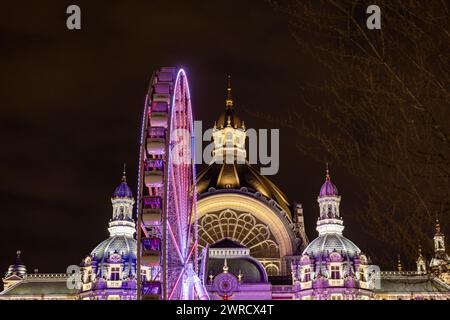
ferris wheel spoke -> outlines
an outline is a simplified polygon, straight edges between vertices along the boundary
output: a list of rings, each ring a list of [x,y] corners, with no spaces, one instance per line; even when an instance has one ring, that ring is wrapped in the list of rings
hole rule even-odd
[[[178,254],[180,260],[184,263],[184,258],[177,243],[176,238],[173,232],[172,228],[170,224],[168,224],[168,229],[172,239],[174,247],[175,247]]]
[[[174,197],[175,212],[175,216],[177,228],[177,236],[180,237],[182,229],[180,216],[181,214],[181,210],[180,206],[182,205],[180,202],[180,195],[181,190],[179,190],[180,184],[178,180],[176,179],[175,174],[173,169],[172,167],[171,174],[171,178],[170,180],[172,181],[173,189],[170,195],[170,196]],[[182,239],[180,238],[176,240],[181,242]]]
[[[173,295],[176,290],[178,286],[179,282],[183,276],[185,271],[187,267],[187,262],[185,262],[182,269],[178,276],[174,286],[172,289],[171,293],[169,295],[169,300],[171,300]],[[194,251],[196,244],[194,244],[194,245],[191,249],[187,258],[186,261],[189,261]]]

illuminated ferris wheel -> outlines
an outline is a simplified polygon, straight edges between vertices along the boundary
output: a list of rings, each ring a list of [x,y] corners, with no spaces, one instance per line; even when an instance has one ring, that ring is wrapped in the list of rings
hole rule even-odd
[[[207,294],[198,277],[198,245],[197,232],[195,166],[193,159],[193,120],[188,81],[184,70],[173,68],[161,68],[153,74],[146,99],[142,124],[138,189],[138,205],[137,260],[138,278],[138,299],[161,299],[174,300],[207,299]]]

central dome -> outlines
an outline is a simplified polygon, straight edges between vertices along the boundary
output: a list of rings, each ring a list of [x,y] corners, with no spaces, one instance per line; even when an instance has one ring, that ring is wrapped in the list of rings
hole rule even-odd
[[[352,258],[361,253],[361,250],[350,240],[339,234],[325,234],[318,237],[311,242],[304,251],[302,255],[307,254],[311,257],[318,257],[325,256],[334,251],[341,253],[345,257]]]
[[[259,192],[267,198],[275,200],[283,209],[287,214],[291,214],[289,201],[280,189],[267,178],[259,173],[259,172],[246,163],[242,164],[235,163],[229,164],[224,163],[222,164],[213,163],[198,174],[197,181],[197,192],[200,194],[207,192],[211,187],[218,190],[223,189],[239,189],[245,187],[256,192]]]

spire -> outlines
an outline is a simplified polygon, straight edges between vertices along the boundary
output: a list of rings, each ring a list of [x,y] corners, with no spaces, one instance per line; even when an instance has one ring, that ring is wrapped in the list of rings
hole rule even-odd
[[[398,255],[397,258],[397,268],[399,272],[402,272],[402,265],[400,257],[400,255]]]
[[[122,182],[126,182],[126,163],[124,163],[123,168]]]
[[[21,265],[22,263],[20,256],[21,256],[21,252],[22,251],[18,250],[16,252],[16,257],[15,264],[17,265]]]
[[[445,254],[445,237],[441,230],[440,223],[438,218],[436,218],[435,230],[435,234],[433,238],[435,247],[435,256],[438,255],[442,255],[444,252]]]
[[[133,195],[131,190],[126,181],[126,164],[124,163],[123,171],[122,176],[122,180],[118,187],[115,190],[113,194],[113,198],[133,198]]]
[[[426,273],[426,263],[422,253],[422,248],[420,244],[419,243],[418,252],[418,257],[416,261],[417,268],[417,272],[422,273]]]
[[[438,218],[436,218],[435,230],[435,232],[436,230],[435,235],[442,235],[440,225],[440,223]]]
[[[226,107],[228,108],[232,108],[233,106],[233,100],[231,90],[232,92],[231,83],[231,77],[232,76],[228,75],[227,80],[227,90]]]
[[[326,180],[329,181],[330,181],[329,166],[327,161],[326,166]]]

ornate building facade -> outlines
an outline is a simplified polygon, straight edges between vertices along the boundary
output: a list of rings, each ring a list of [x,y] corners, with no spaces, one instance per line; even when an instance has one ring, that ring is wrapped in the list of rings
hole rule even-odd
[[[28,273],[26,266],[22,261],[21,256],[21,252],[17,250],[17,255],[14,263],[10,265],[3,279],[4,290],[0,294],[0,300],[77,300],[79,297],[77,288],[70,288],[67,284],[70,279],[68,274],[60,273],[62,274],[50,274],[40,273],[36,270],[32,273]]]
[[[197,178],[198,206],[199,243],[203,248],[228,238],[248,248],[251,256],[259,261],[264,267],[269,276],[290,275],[290,259],[301,252],[307,244],[307,238],[304,228],[303,211],[300,204],[291,204],[282,191],[267,178],[249,164],[245,145],[247,136],[245,123],[237,115],[234,101],[231,94],[231,87],[229,81],[225,105],[225,109],[214,124],[213,131],[214,148],[212,152],[213,158],[212,163],[205,169],[199,173]]]
[[[340,212],[340,204],[341,198],[336,187],[331,181],[329,173],[327,168],[326,179],[320,190],[318,198],[320,213],[317,224],[318,237],[311,242],[303,252],[300,258],[293,262],[292,269],[294,298],[302,300],[353,300],[372,299],[375,286],[375,278],[371,270],[367,256],[350,240],[343,236],[344,225]]]
[[[208,292],[210,299],[304,300],[421,299],[450,299],[450,266],[445,244],[445,237],[438,221],[434,237],[434,254],[429,262],[419,249],[416,271],[379,271],[357,245],[343,235],[344,224],[340,210],[341,197],[328,172],[317,199],[319,210],[317,225],[318,236],[309,243],[304,227],[303,212],[301,205],[290,202],[278,187],[248,163],[245,145],[247,134],[245,123],[237,116],[230,85],[228,85],[225,109],[214,124],[213,133],[214,147],[212,152],[213,160],[197,177],[198,202],[197,206],[199,245],[201,249],[200,276]],[[122,181],[114,191],[112,198],[112,217],[108,225],[109,237],[92,250],[81,262],[78,287],[73,287],[73,274],[44,274],[36,272],[29,274],[19,251],[14,262],[8,269],[3,279],[4,289],[0,294],[0,299],[80,299],[95,300],[136,299],[137,283],[136,253],[137,249],[136,228],[133,212],[135,201],[124,172]],[[159,272],[156,268],[141,266],[141,275],[151,284]],[[162,288],[156,285],[151,287],[157,295]],[[161,243],[157,241],[148,244],[156,249]]]
[[[131,190],[126,181],[126,176],[124,171],[122,181],[115,190],[111,199],[113,209],[112,218],[109,223],[109,238],[101,242],[88,256],[84,258],[81,264],[81,279],[82,285],[80,289],[80,299],[99,300],[131,300],[136,299],[136,289],[137,285],[136,276],[136,242],[135,237],[136,226],[133,217],[133,208],[135,201]]]
[[[396,300],[446,300],[450,299],[450,267],[449,258],[445,248],[445,236],[441,231],[441,227],[437,219],[435,229],[435,234],[433,238],[434,246],[434,254],[428,263],[426,258],[423,256],[421,247],[419,245],[418,256],[416,262],[417,270],[413,271],[404,271],[400,259],[398,259],[397,271],[387,271],[381,272],[381,283],[379,288],[375,291],[377,299]]]

